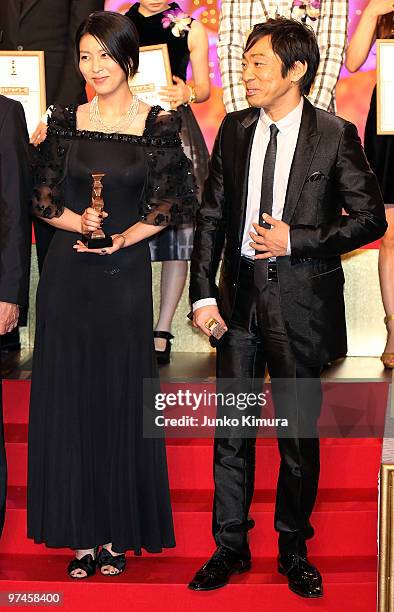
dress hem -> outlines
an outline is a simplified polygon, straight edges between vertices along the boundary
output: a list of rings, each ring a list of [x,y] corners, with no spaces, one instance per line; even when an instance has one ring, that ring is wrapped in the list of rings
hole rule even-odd
[[[158,554],[164,552],[164,549],[175,548],[177,543],[171,543],[163,544],[160,546],[151,546],[145,545],[135,546],[129,545],[121,550],[115,550],[119,547],[113,546],[112,549],[115,553],[125,553],[129,551],[133,551],[135,556],[141,556],[143,551],[150,554]],[[28,539],[32,539],[35,544],[44,544],[48,548],[68,548],[72,550],[92,549],[98,546],[102,546],[108,543],[108,541],[97,544],[97,543],[91,546],[83,545],[85,546],[78,546],[67,544],[51,544],[42,539],[37,539],[33,536],[27,535]]]

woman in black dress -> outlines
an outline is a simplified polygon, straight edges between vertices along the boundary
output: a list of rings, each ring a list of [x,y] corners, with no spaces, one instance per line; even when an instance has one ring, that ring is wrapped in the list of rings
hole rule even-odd
[[[172,108],[176,108],[182,119],[181,137],[185,153],[193,163],[194,172],[201,197],[202,189],[207,174],[209,154],[202,134],[191,108],[191,103],[200,103],[208,99],[210,90],[208,55],[208,38],[204,27],[182,11],[178,4],[149,0],[142,0],[130,8],[126,14],[133,22],[138,32],[141,46],[167,43],[174,85],[163,89],[162,99],[171,102]],[[193,245],[193,225],[187,226],[172,226],[150,242],[152,261],[162,261],[160,314],[155,327],[155,339],[156,353],[159,363],[167,363],[169,359],[172,321],[186,281],[188,265]],[[186,76],[189,60],[191,67],[193,80],[187,83]]]
[[[152,328],[151,269],[148,239],[169,223],[191,222],[197,203],[191,165],[183,153],[179,136],[179,121],[173,113],[164,113],[141,102],[131,94],[126,79],[138,69],[138,38],[131,21],[114,12],[93,13],[80,27],[76,41],[81,73],[97,93],[92,102],[78,107],[55,107],[49,121],[47,137],[39,149],[33,202],[34,212],[57,229],[46,259],[37,294],[37,324],[32,379],[29,431],[28,536],[49,546],[77,549],[68,571],[72,578],[84,578],[93,574],[97,563],[103,574],[115,574],[124,570],[126,550],[156,552],[175,545],[169,493],[164,441],[142,437],[143,379],[157,378]],[[106,213],[102,229],[112,236],[113,246],[88,252],[80,235],[98,228],[103,221],[90,206],[92,187],[92,172],[104,173],[103,192]],[[99,544],[103,546],[96,560],[95,552]]]
[[[376,86],[372,95],[371,102],[366,124],[364,146],[366,155],[372,168],[378,179],[385,204],[388,228],[382,240],[379,255],[379,272],[381,292],[386,316],[384,320],[388,332],[386,345],[381,360],[386,368],[394,369],[394,284],[393,280],[394,272],[394,136],[384,135],[377,135],[377,129]],[[392,38],[394,34],[394,16],[392,0],[370,0],[363,12],[348,47],[346,59],[346,66],[351,73],[357,71],[364,63],[376,38]]]

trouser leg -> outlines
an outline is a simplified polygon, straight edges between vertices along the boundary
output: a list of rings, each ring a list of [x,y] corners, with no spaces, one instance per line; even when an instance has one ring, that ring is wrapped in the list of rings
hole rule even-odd
[[[276,416],[288,420],[288,428],[278,428],[278,443],[281,460],[277,488],[274,528],[279,532],[279,549],[281,553],[297,551],[301,554],[306,554],[306,539],[312,537],[314,532],[309,520],[316,500],[320,467],[319,456],[319,443],[317,431],[317,420],[320,414],[321,400],[320,368],[300,362],[293,354],[281,315],[278,283],[268,282],[258,299],[257,308],[260,329],[269,372],[272,380],[272,390]]]
[[[236,427],[233,432],[226,432],[226,437],[215,437],[214,446],[214,471],[215,489],[213,515],[213,534],[217,545],[225,546],[241,553],[249,553],[247,533],[254,523],[248,517],[254,489],[255,457],[255,437],[241,437],[242,431]],[[250,383],[251,379],[264,377],[265,362],[257,332],[253,310],[252,292],[250,290],[250,279],[246,276],[239,283],[234,314],[228,325],[228,331],[217,351],[217,388],[220,392],[220,379],[234,379],[233,392],[245,392],[244,386]],[[222,406],[217,412],[218,417],[226,413],[226,409]]]

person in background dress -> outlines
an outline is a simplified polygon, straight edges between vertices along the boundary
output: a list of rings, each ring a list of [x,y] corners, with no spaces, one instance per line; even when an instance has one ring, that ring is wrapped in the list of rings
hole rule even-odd
[[[386,315],[384,321],[387,328],[387,342],[381,358],[385,368],[394,369],[394,219],[394,135],[377,135],[377,127],[376,86],[373,91],[366,124],[364,144],[367,157],[372,168],[377,176],[385,204],[388,228],[382,240],[379,252],[379,272],[381,292]],[[364,63],[376,38],[394,38],[394,13],[392,0],[371,0],[363,11],[356,29],[348,46],[346,57],[346,66],[351,73],[357,71]]]
[[[207,175],[209,155],[202,133],[192,111],[192,105],[208,100],[210,89],[208,54],[208,38],[204,26],[183,12],[177,3],[158,2],[153,0],[144,0],[133,5],[125,15],[132,20],[138,32],[141,46],[167,43],[174,84],[162,90],[162,100],[171,103],[172,108],[177,109],[182,121],[181,137],[185,153],[191,159],[201,198],[202,189]],[[157,360],[161,364],[168,363],[170,358],[171,341],[173,337],[171,330],[172,321],[186,282],[188,266],[193,243],[193,226],[172,226],[150,242],[152,261],[162,261],[160,311],[154,333]],[[192,72],[192,81],[186,81],[186,74],[189,60]],[[216,256],[215,269],[217,269],[220,252]]]

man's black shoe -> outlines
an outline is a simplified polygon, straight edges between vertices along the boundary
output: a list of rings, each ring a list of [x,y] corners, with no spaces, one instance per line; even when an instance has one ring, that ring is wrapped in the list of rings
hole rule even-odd
[[[283,554],[278,557],[278,571],[287,577],[289,589],[300,596],[308,598],[315,598],[322,597],[323,593],[322,578],[317,568],[310,564],[306,557],[302,557],[296,553]]]
[[[212,590],[220,588],[227,584],[231,575],[235,573],[242,573],[248,571],[251,567],[251,561],[250,557],[242,556],[234,551],[226,547],[220,546],[216,550],[212,557],[208,560],[196,574],[188,586],[191,590],[201,591]]]

